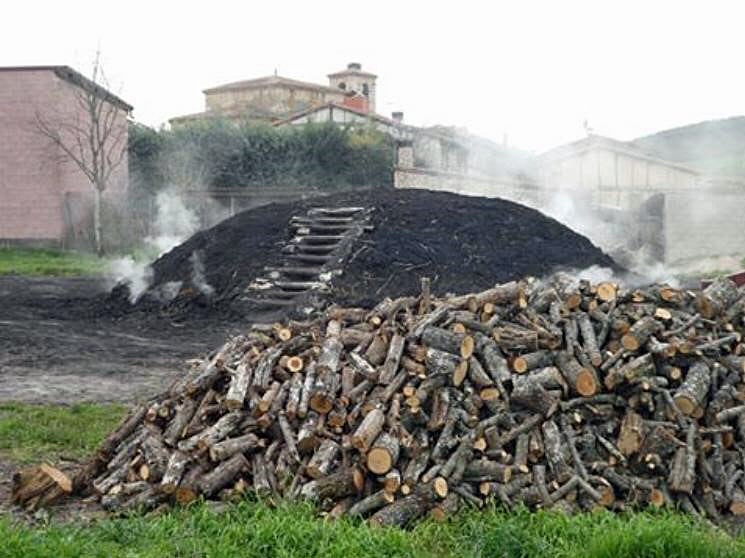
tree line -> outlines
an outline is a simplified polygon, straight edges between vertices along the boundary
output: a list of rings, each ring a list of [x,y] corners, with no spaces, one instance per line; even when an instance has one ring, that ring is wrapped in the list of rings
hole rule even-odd
[[[369,126],[351,127],[328,123],[278,128],[267,125],[245,124],[237,125],[226,120],[210,119],[168,129],[154,130],[138,124],[130,125],[128,151],[130,194],[151,194],[164,187],[214,191],[292,187],[327,190],[372,186],[380,187],[392,184],[394,146],[389,137]]]

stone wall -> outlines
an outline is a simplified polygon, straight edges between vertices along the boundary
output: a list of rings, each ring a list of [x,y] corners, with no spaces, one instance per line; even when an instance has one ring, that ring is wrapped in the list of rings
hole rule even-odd
[[[506,177],[485,178],[421,168],[406,168],[399,165],[394,172],[394,187],[399,188],[414,188],[452,192],[464,195],[504,198],[533,207],[540,207],[545,197],[545,192],[533,184],[522,183]]]
[[[337,93],[321,89],[297,88],[278,84],[264,87],[239,88],[221,91],[216,91],[205,94],[206,111],[232,113],[243,112],[275,115],[279,116],[301,111],[305,109],[332,101],[340,103],[344,100],[344,94],[341,90]]]
[[[694,192],[666,194],[664,206],[664,232],[665,262],[674,265],[696,264],[706,259],[718,257],[731,257],[740,261],[745,255],[745,191],[739,193],[714,191],[707,193]]]
[[[599,206],[625,210],[632,210],[639,206],[645,199],[658,192],[691,190],[695,188],[699,178],[697,174],[682,167],[627,153],[618,152],[607,148],[597,147],[560,160],[542,162],[537,173],[541,184],[550,189],[568,189],[585,190],[594,203]]]

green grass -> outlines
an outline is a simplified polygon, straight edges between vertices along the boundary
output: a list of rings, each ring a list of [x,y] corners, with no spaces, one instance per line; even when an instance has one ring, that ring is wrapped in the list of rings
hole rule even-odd
[[[26,463],[46,459],[54,460],[60,456],[79,458],[92,453],[103,438],[121,420],[126,408],[119,405],[79,404],[71,406],[48,406],[7,403],[0,405],[0,458],[18,463]]]
[[[71,524],[54,524],[44,527],[25,527],[0,519],[0,556],[17,557],[137,556],[148,557],[179,556],[223,556],[355,558],[434,557],[534,557],[683,558],[745,556],[745,541],[709,529],[686,517],[673,514],[632,514],[621,516],[606,513],[568,517],[552,513],[504,512],[497,510],[481,512],[468,511],[445,523],[421,522],[410,531],[371,528],[354,521],[325,522],[317,518],[310,506],[286,505],[273,510],[260,503],[246,501],[232,506],[218,515],[203,504],[157,516],[132,516],[123,519],[103,520],[85,528]]]
[[[0,248],[0,275],[60,276],[70,276],[91,275],[103,273],[106,269],[108,261],[91,255],[76,252],[45,249],[11,248]]]

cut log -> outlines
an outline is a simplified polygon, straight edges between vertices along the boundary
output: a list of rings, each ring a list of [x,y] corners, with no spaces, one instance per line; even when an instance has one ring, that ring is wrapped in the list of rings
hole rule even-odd
[[[403,527],[415,519],[425,514],[432,502],[432,497],[424,493],[413,493],[377,511],[369,520],[369,524],[376,527],[393,526]]]
[[[596,394],[598,390],[598,380],[594,370],[582,366],[574,357],[564,353],[558,353],[556,357],[556,363],[571,389],[576,393],[584,397],[590,397]]]
[[[209,456],[212,461],[222,461],[231,457],[237,453],[244,453],[259,450],[265,446],[265,442],[253,433],[249,433],[239,437],[232,438],[216,443],[209,448]]]
[[[542,350],[517,356],[512,361],[512,369],[519,374],[523,374],[534,369],[547,367],[552,365],[554,359],[553,355],[550,351]]]
[[[461,356],[461,347],[466,336],[462,334],[457,334],[439,327],[431,326],[425,329],[421,338],[422,342],[428,347],[449,353],[453,355]]]
[[[338,444],[332,440],[327,439],[322,442],[314,454],[312,458],[306,467],[306,472],[310,478],[317,479],[327,475],[330,473],[335,463],[340,452],[340,448]]]
[[[617,446],[618,449],[626,458],[638,452],[644,439],[644,421],[640,415],[632,411],[628,411],[622,421],[618,437]]]
[[[187,396],[178,407],[174,417],[169,424],[163,436],[165,443],[174,448],[181,438],[187,426],[192,419],[197,408],[197,401]]]
[[[585,313],[580,313],[578,316],[578,324],[582,338],[584,350],[593,366],[597,367],[601,365],[603,360],[599,347],[595,331],[589,316]]]
[[[565,445],[562,439],[560,430],[553,420],[546,420],[542,425],[541,429],[543,434],[545,453],[550,471],[559,483],[563,483],[569,480],[572,476],[572,471],[567,462],[567,457],[565,451]]]
[[[191,460],[190,456],[180,451],[174,451],[170,456],[165,472],[160,483],[160,488],[164,494],[171,494],[175,492],[179,484],[187,466]]]
[[[351,516],[359,516],[363,517],[383,507],[391,504],[396,500],[392,493],[382,490],[372,494],[356,503],[349,509],[348,514]]]
[[[379,475],[383,475],[389,471],[398,460],[400,447],[399,440],[394,436],[383,431],[377,438],[368,452],[366,457],[367,467],[372,473]]]
[[[484,481],[493,481],[501,483],[508,483],[512,477],[512,467],[501,463],[482,458],[470,462],[466,467],[464,474],[464,479],[474,479],[479,482]]]
[[[354,467],[346,467],[332,474],[314,480],[304,486],[301,492],[303,496],[312,500],[320,502],[326,500],[337,500],[344,497],[359,494],[362,490],[364,486],[364,476],[358,468]]]
[[[316,365],[316,371],[319,376],[331,373],[336,373],[340,368],[340,359],[343,348],[343,344],[339,338],[341,327],[341,323],[331,320],[327,326],[327,336],[321,349]]]
[[[656,369],[652,354],[644,354],[626,363],[619,367],[612,369],[606,376],[604,382],[607,389],[614,390],[621,381],[632,382],[641,377],[656,374]]]
[[[157,482],[161,480],[167,468],[170,453],[159,436],[151,434],[144,438],[140,447],[145,463],[140,469],[140,476],[145,480],[152,482]]]
[[[510,381],[511,375],[508,364],[501,351],[495,342],[482,334],[475,335],[476,345],[476,350],[485,368],[494,381],[499,384]]]
[[[634,323],[626,334],[621,339],[622,346],[627,350],[633,352],[638,350],[646,343],[650,336],[657,332],[660,327],[660,323],[651,316],[647,316]]]
[[[188,452],[198,448],[205,449],[226,438],[237,428],[243,417],[240,412],[233,411],[220,418],[215,424],[201,432],[189,438],[178,443],[178,449],[183,452]]]
[[[686,446],[677,450],[671,465],[668,483],[671,490],[675,492],[680,492],[691,495],[693,491],[695,480],[697,456],[695,446],[695,425],[691,424],[688,431]]]
[[[467,360],[468,364],[468,378],[475,386],[482,387],[492,386],[494,383],[491,377],[489,376],[475,357],[472,357]]]
[[[37,467],[23,469],[15,473],[12,480],[12,502],[30,511],[55,503],[71,493],[73,489],[73,481],[63,472],[47,463]]]
[[[303,386],[303,377],[299,372],[295,372],[290,381],[290,385],[286,404],[285,411],[290,420],[294,420],[298,415]]]
[[[244,358],[238,366],[232,375],[229,389],[225,398],[225,403],[228,409],[233,410],[240,409],[244,403],[246,393],[252,379],[252,370],[248,361]]]
[[[242,453],[237,453],[216,467],[212,471],[202,476],[199,482],[199,490],[206,496],[211,496],[219,490],[235,480],[238,475],[249,469],[249,463]]]
[[[739,293],[736,284],[730,279],[722,277],[715,280],[698,295],[695,302],[697,311],[705,318],[712,319],[718,316],[724,312],[737,300]]]
[[[382,410],[376,408],[370,411],[365,417],[351,438],[351,442],[354,447],[363,452],[367,452],[371,445],[380,433],[385,422],[385,415]]]
[[[378,380],[382,384],[389,384],[397,374],[401,358],[403,354],[405,342],[405,337],[397,334],[394,334],[391,339],[388,349],[387,355]]]
[[[710,386],[711,378],[711,372],[708,366],[702,361],[698,361],[691,366],[686,374],[685,380],[674,394],[674,400],[679,410],[689,416],[693,415],[703,405]]]

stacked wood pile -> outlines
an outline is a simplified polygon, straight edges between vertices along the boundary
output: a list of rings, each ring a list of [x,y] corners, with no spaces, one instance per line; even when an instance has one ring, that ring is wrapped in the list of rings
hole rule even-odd
[[[170,390],[132,413],[74,478],[71,486],[77,494],[94,493],[110,511],[190,502],[197,498],[230,498],[250,492],[263,497],[311,498],[328,517],[361,516],[376,525],[402,525],[426,514],[442,520],[463,506],[483,506],[486,502],[573,511],[604,507],[617,510],[641,506],[673,506],[717,520],[722,514],[745,514],[745,343],[745,291],[727,280],[718,280],[701,292],[678,290],[662,284],[626,291],[611,283],[593,285],[558,274],[549,280],[513,282],[471,295],[434,298],[425,279],[420,296],[385,300],[373,309],[331,307],[319,320],[258,327],[229,341],[209,358],[196,364]],[[21,504],[34,505],[34,499],[16,498]]]

